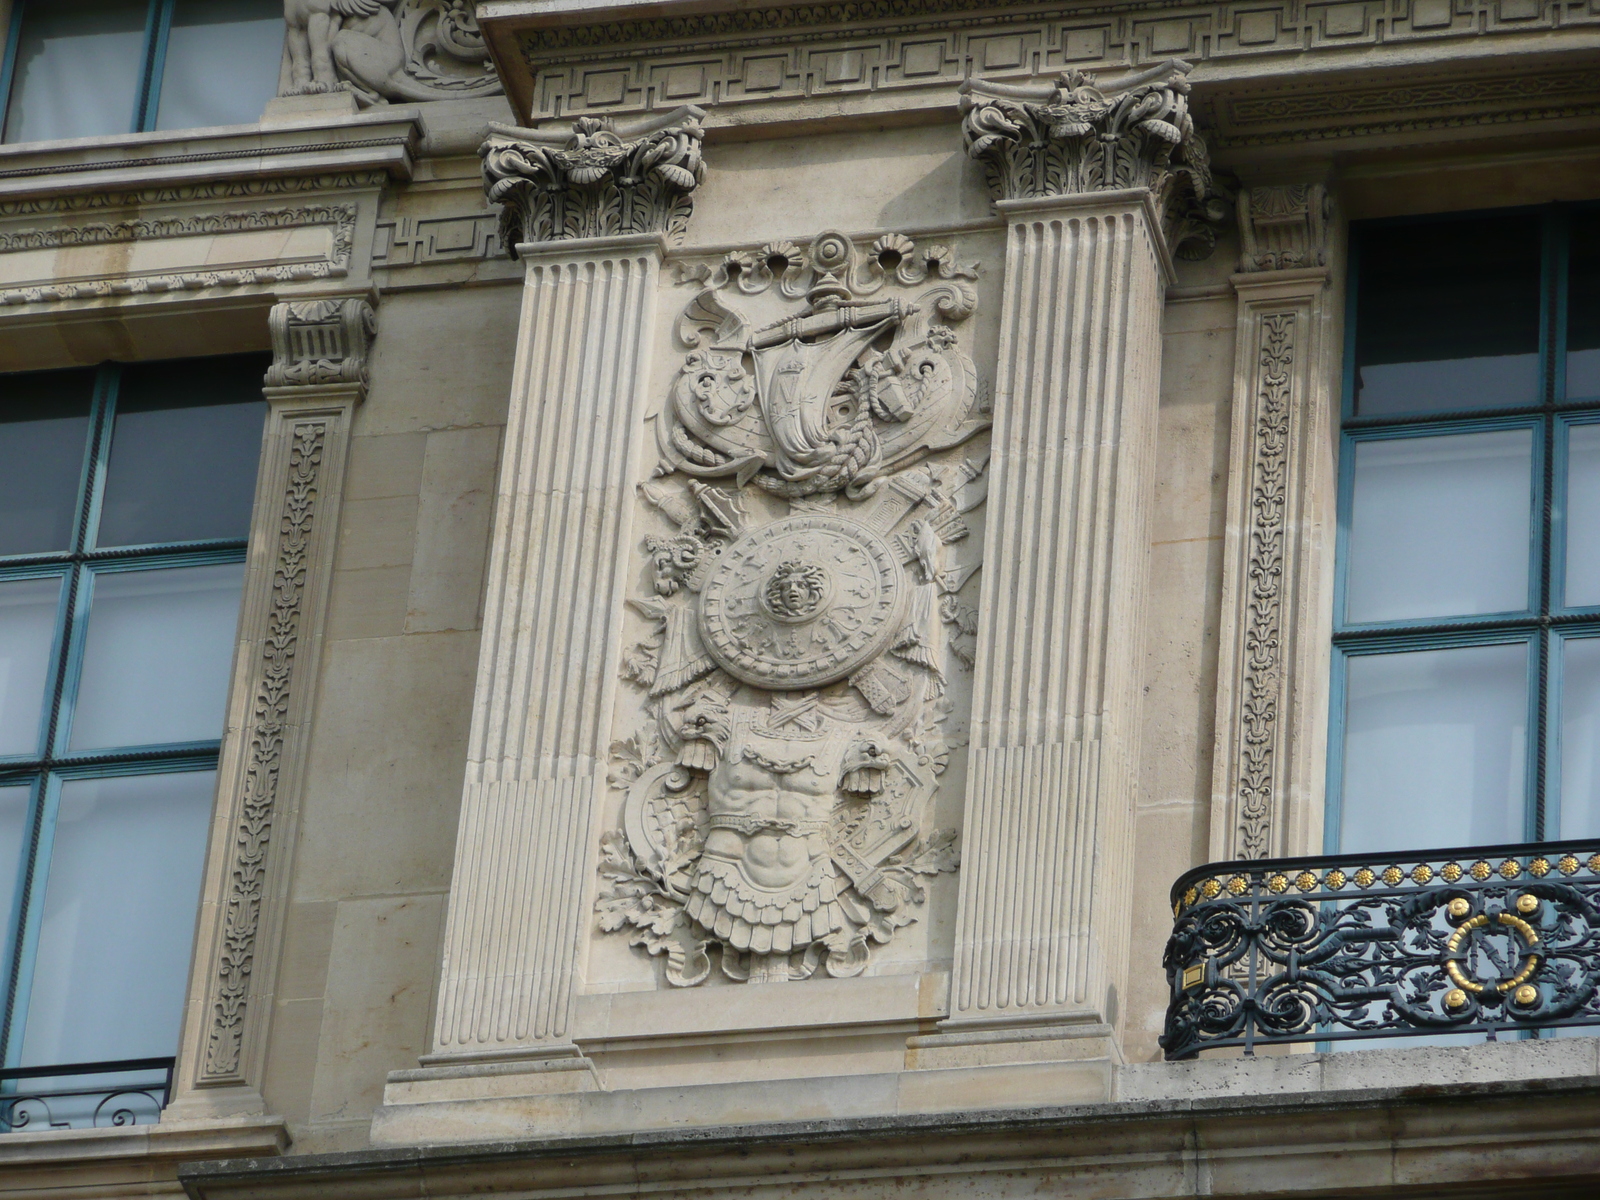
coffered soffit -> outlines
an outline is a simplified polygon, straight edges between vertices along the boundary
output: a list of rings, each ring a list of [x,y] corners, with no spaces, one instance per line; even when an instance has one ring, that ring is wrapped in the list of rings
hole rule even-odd
[[[1356,0],[1318,4],[1299,0],[1235,0],[1189,4],[1118,0],[1093,5],[994,0],[978,8],[950,0],[868,0],[864,3],[773,6],[714,0],[671,4],[605,3],[600,0],[483,0],[478,18],[515,108],[524,123],[583,115],[623,115],[693,103],[707,108],[707,140],[764,127],[788,133],[808,124],[948,119],[953,89],[966,77],[1019,82],[1073,69],[1115,74],[1173,56],[1193,62],[1198,119],[1225,139],[1213,148],[1304,136],[1318,140],[1387,136],[1385,126],[1428,127],[1447,120],[1461,126],[1595,116],[1592,55],[1600,46],[1600,0]],[[1404,75],[1472,71],[1450,90],[1429,79],[1421,92]],[[1295,100],[1270,101],[1261,90],[1305,87]]]

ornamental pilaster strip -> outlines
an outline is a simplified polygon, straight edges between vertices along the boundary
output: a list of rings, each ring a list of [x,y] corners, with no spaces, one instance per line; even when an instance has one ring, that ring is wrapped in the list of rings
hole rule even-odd
[[[633,553],[630,536],[633,489],[648,433],[645,377],[664,240],[650,235],[521,246],[526,274],[516,367],[499,485],[469,754],[446,930],[433,1056],[484,1056],[524,1049],[531,1055],[568,1052],[580,943],[588,928],[583,903],[595,837],[595,808],[604,795],[607,743],[622,650],[615,630]]]
[[[1321,798],[1325,761],[1335,490],[1335,386],[1337,370],[1337,306],[1331,292],[1328,197],[1322,184],[1314,183],[1251,188],[1240,194],[1241,272],[1233,277],[1238,303],[1217,698],[1211,841],[1212,859],[1256,859],[1310,851],[1320,845]]]
[[[1101,1025],[1113,1020],[1113,994],[1127,994],[1123,981],[1130,914],[1133,775],[1140,721],[1140,685],[1165,277],[1161,235],[1147,189],[1092,190],[1077,195],[1000,203],[1009,226],[994,419],[990,531],[979,611],[963,861],[949,1027],[1022,1022]]]
[[[365,394],[366,356],[374,326],[371,305],[361,297],[277,304],[268,317],[276,351],[265,388],[269,406],[252,520],[238,644],[219,768],[219,792],[203,889],[197,943],[169,1118],[264,1112],[261,1090],[286,903],[294,828],[300,802],[353,410]]]

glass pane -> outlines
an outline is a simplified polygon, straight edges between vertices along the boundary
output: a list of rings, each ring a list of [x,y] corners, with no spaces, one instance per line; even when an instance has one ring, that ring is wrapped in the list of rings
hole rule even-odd
[[[156,125],[160,130],[259,122],[268,99],[276,95],[284,37],[282,0],[177,0],[168,40]]]
[[[1600,425],[1574,425],[1567,430],[1567,464],[1566,545],[1564,603],[1570,607],[1600,605]]]
[[[1600,397],[1600,214],[1591,210],[1575,214],[1572,224],[1570,266],[1568,289],[1568,332],[1566,373],[1566,396],[1571,399]]]
[[[78,512],[79,485],[86,454],[94,373],[91,369],[0,376],[0,556],[70,549]]]
[[[171,1055],[175,1052],[192,942],[203,858],[216,772],[185,773],[62,782],[23,1040],[22,1063],[45,1065]]]
[[[240,563],[156,570],[97,573],[70,741],[73,750],[215,739],[221,735],[244,567]]]
[[[1348,657],[1340,852],[1392,854],[1408,850],[1521,841],[1524,836],[1528,647],[1522,643]]]
[[[38,754],[47,699],[46,690],[50,682],[53,642],[63,578],[0,581],[0,755]]]
[[[258,354],[126,367],[120,386],[97,544],[102,547],[209,539],[244,539],[248,533],[266,405],[261,392],[266,360]]]
[[[1541,227],[1536,217],[1496,218],[1401,225],[1362,231],[1356,348],[1356,413],[1365,416],[1534,404],[1539,401],[1538,359]]]
[[[7,143],[118,134],[133,130],[138,99],[148,5],[146,0],[76,0],[72,3],[32,0],[27,6],[20,37],[5,132]]]
[[[1550,832],[1561,839],[1600,837],[1600,638],[1559,638],[1555,644],[1561,656],[1560,769],[1559,829]]]
[[[1518,429],[1354,443],[1354,474],[1346,592],[1346,621],[1353,623],[1526,610],[1529,600],[1530,515],[1534,445],[1532,429]]]
[[[12,933],[18,885],[25,872],[23,857],[29,841],[29,809],[32,789],[27,786],[0,787],[0,923],[0,952],[5,948]]]

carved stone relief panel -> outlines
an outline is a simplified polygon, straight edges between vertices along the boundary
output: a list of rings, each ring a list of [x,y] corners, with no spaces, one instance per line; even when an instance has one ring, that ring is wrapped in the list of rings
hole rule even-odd
[[[785,240],[677,264],[669,373],[660,379],[653,459],[638,490],[636,575],[628,599],[624,678],[611,753],[609,820],[602,841],[589,985],[630,987],[856,976],[883,959],[904,969],[950,955],[927,937],[930,893],[952,883],[960,861],[958,828],[988,461],[989,391],[972,354],[980,275],[960,245],[921,244],[896,233],[863,243],[826,231],[803,246]]]
[[[502,93],[477,23],[476,0],[284,0],[286,34],[279,90],[283,96],[349,91],[364,105],[450,99]]]

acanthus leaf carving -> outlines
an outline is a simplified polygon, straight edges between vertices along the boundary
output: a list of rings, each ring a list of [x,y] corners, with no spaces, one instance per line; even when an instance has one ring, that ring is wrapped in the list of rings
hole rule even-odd
[[[703,285],[677,326],[689,353],[656,424],[661,461],[640,495],[672,532],[645,537],[651,593],[628,601],[649,622],[651,636],[623,658],[623,675],[644,691],[642,726],[613,744],[611,785],[623,793],[620,827],[603,837],[598,926],[663,959],[669,985],[702,984],[717,963],[728,978],[769,982],[858,975],[927,899],[926,878],[957,868],[956,832],[929,826],[931,806],[948,761],[949,674],[971,664],[959,643],[976,625],[959,596],[981,566],[964,518],[985,502],[987,456],[962,449],[990,426],[975,371],[953,327],[973,313],[977,297],[945,251],[919,259],[911,239],[891,234],[873,244],[876,273],[847,236],[825,231],[806,248],[766,246],[760,253],[789,258],[759,289],[781,305],[802,285],[802,306],[764,324],[745,317],[723,293],[751,288],[724,264],[688,274]]]
[[[481,150],[487,199],[501,206],[501,242],[514,257],[518,243],[657,232],[680,238],[692,213],[693,193],[703,178],[701,109],[687,106],[662,115],[621,126],[607,119],[584,117],[561,129],[527,129],[493,123]]]
[[[502,90],[477,23],[476,0],[284,0],[286,35],[278,94],[285,96],[350,91],[363,106],[501,94]]]
[[[1228,211],[1212,173],[1205,144],[1195,128],[1188,105],[1190,63],[1170,59],[1103,87],[1093,73],[1066,70],[1052,84],[1010,85],[970,79],[961,84],[964,140],[969,154],[983,165],[992,190],[1002,200],[1085,194],[1110,190],[1149,188],[1161,208],[1168,247],[1179,257],[1202,258],[1209,254]]]

